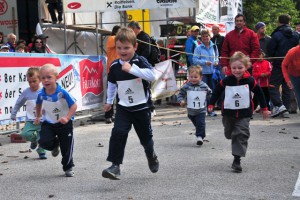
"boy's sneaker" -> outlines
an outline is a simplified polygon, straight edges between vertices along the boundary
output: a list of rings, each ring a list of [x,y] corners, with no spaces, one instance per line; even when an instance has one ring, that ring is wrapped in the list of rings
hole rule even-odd
[[[203,140],[201,136],[197,136],[197,145],[201,145],[200,146],[203,144]]]
[[[65,176],[68,177],[73,177],[74,176],[74,172],[72,168],[69,169],[65,171]]]
[[[234,158],[231,168],[232,168],[234,172],[239,173],[243,172],[242,171],[242,168],[240,162],[240,158]]]
[[[214,117],[218,115],[213,111],[207,114],[209,115],[207,116]]]
[[[119,165],[113,164],[112,165],[112,166],[102,171],[102,175],[104,178],[108,178],[112,180],[120,180],[119,175],[120,177],[120,169]]]
[[[272,112],[271,117],[277,117],[281,114],[287,111],[286,107],[283,105],[279,107],[275,106],[273,110],[273,114]]]
[[[284,118],[290,118],[290,114],[289,116],[290,113],[288,111],[283,113],[280,115]]]
[[[106,118],[105,121],[106,124],[108,124],[112,123],[112,118]]]
[[[46,154],[44,153],[40,153],[39,155],[39,159],[44,160],[42,159],[47,159]]]
[[[57,145],[51,152],[52,156],[54,157],[58,156],[60,152],[59,147],[59,145]]]
[[[159,169],[159,162],[155,153],[154,152],[152,157],[147,157],[148,161],[148,165],[150,170],[152,173],[156,173]]]
[[[37,145],[37,142],[31,142],[30,147],[32,150],[36,149]]]

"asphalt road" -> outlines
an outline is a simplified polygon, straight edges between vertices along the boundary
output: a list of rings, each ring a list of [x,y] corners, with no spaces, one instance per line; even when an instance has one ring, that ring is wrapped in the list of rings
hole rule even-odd
[[[157,174],[152,174],[148,168],[146,157],[133,129],[130,133],[126,148],[124,162],[121,166],[121,180],[115,181],[102,178],[101,171],[111,165],[106,160],[111,129],[113,125],[102,122],[94,122],[83,120],[77,120],[75,131],[75,146],[74,150],[75,176],[71,178],[64,177],[60,162],[61,157],[51,157],[49,151],[47,160],[38,160],[36,152],[26,152],[29,148],[30,143],[10,143],[10,138],[6,135],[0,135],[0,195],[1,200],[59,199],[63,200],[84,199],[121,199],[126,200],[131,199],[136,200],[145,199],[200,200],[281,200],[298,199],[292,195],[300,170],[300,157],[299,153],[300,137],[300,114],[292,115],[288,120],[283,118],[263,120],[261,115],[255,114],[251,124],[251,134],[246,158],[242,159],[243,173],[233,173],[230,168],[232,161],[230,141],[224,138],[220,114],[216,117],[207,117],[207,136],[202,147],[197,146],[194,133],[194,128],[188,119],[184,108],[163,105],[157,107],[157,114],[153,120],[154,137],[155,147],[160,163],[160,168]],[[99,142],[104,147],[98,147]]]

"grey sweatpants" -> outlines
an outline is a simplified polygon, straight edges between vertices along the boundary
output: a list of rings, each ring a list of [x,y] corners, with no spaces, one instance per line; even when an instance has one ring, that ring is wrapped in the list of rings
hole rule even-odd
[[[248,144],[248,140],[250,136],[250,129],[249,127],[250,117],[244,118],[236,118],[227,116],[223,116],[222,121],[224,128],[224,133],[226,138],[231,140],[232,151],[232,155],[240,156],[241,157],[245,157],[247,149]]]

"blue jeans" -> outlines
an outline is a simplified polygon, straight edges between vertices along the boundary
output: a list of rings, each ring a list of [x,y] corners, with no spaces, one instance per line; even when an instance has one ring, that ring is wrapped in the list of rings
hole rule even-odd
[[[215,84],[212,78],[212,74],[203,74],[202,79],[202,81],[206,83],[212,91],[213,89],[214,91],[215,85]]]
[[[295,94],[297,99],[298,108],[300,109],[300,77],[296,77],[291,75],[289,75],[291,81],[293,85]]]
[[[196,129],[196,135],[197,137],[200,136],[203,138],[205,138],[206,134],[205,130],[206,126],[205,119],[206,113],[201,113],[199,114],[194,116],[190,115],[188,115],[188,117],[192,122]]]
[[[122,164],[124,156],[126,143],[127,143],[128,134],[132,127],[133,126],[143,147],[144,147],[145,153],[147,157],[151,157],[154,152],[154,143],[152,138],[151,115],[150,109],[146,109],[132,112],[126,110],[117,105],[116,110],[114,126],[112,130],[109,145],[109,151],[108,155],[107,160],[115,164]]]

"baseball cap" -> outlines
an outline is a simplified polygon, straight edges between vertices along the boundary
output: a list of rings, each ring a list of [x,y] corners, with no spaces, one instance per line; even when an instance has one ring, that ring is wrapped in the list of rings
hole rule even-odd
[[[5,49],[9,49],[9,46],[5,45],[2,45],[0,48],[0,50]]]
[[[194,25],[195,26],[191,26],[193,27],[189,30],[194,31],[199,30],[200,32],[200,28],[198,26]]]

